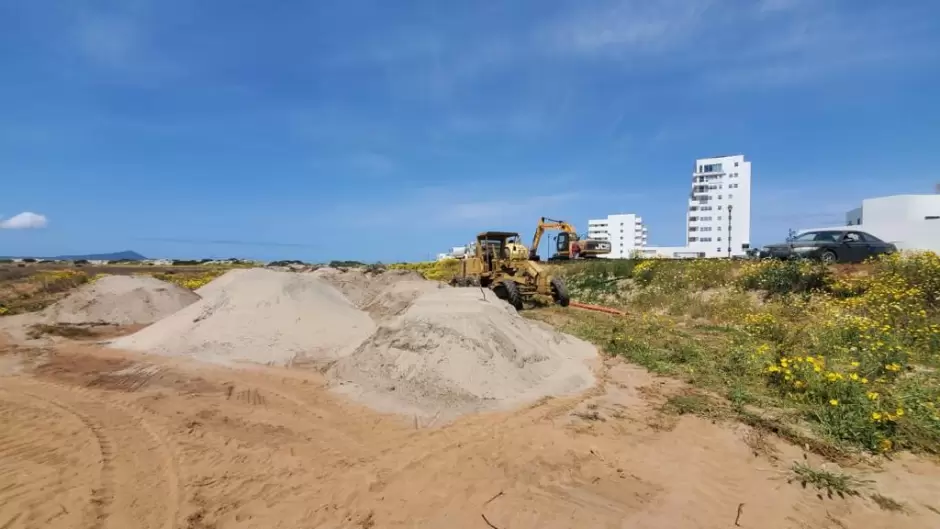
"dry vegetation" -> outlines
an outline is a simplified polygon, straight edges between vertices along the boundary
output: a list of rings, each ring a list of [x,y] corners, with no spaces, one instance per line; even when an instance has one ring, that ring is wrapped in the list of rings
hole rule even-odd
[[[149,275],[162,280],[171,282],[192,290],[196,290],[232,268],[232,266],[198,266],[146,267],[132,265],[122,266],[92,266],[36,265],[18,266],[14,264],[0,265],[0,316],[39,311],[61,299],[72,289],[106,275]]]

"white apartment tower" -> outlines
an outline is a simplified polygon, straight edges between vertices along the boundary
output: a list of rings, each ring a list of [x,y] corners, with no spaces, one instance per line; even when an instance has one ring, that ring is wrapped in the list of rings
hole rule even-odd
[[[647,229],[643,224],[641,216],[634,214],[615,214],[603,219],[588,220],[588,238],[610,241],[611,245],[611,252],[603,257],[614,258],[630,258],[634,251],[645,246],[648,238]]]
[[[710,257],[744,256],[750,244],[751,196],[751,163],[745,160],[743,155],[697,159],[692,176],[692,191],[690,195],[687,219],[687,245],[691,251]]]

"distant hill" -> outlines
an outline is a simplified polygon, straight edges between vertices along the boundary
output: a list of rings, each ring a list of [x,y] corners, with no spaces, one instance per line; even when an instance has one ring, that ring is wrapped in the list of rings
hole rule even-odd
[[[74,255],[62,255],[54,257],[54,259],[61,260],[78,260],[82,259],[89,260],[126,260],[135,261],[146,260],[146,257],[134,251],[126,250],[118,252],[98,254]]]
[[[51,257],[30,256],[0,257],[4,259],[19,258],[28,258],[62,260],[106,260],[113,261],[122,260],[137,261],[146,260],[146,257],[134,251],[127,250],[118,252],[97,254],[73,255],[62,255]]]

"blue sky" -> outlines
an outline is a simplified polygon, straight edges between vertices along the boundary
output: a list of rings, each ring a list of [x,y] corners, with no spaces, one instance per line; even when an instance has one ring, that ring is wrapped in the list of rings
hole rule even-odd
[[[743,152],[754,164],[752,243],[783,239],[788,229],[836,223],[865,196],[931,191],[940,174],[940,2],[929,0],[521,0],[513,2],[363,1],[256,2],[244,0],[0,1],[0,226],[0,254],[56,254],[133,249],[150,256],[394,260],[420,259],[466,241],[483,229],[513,229],[529,238],[539,216],[564,218],[584,231],[588,218],[633,211],[645,217],[653,244],[682,244],[690,172],[695,158]]]

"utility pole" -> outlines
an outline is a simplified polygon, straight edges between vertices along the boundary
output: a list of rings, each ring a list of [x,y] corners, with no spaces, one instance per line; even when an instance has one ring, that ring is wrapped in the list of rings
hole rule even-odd
[[[727,233],[728,245],[728,258],[730,259],[732,256],[732,226],[731,226],[733,206],[729,204],[728,209],[728,229]]]

